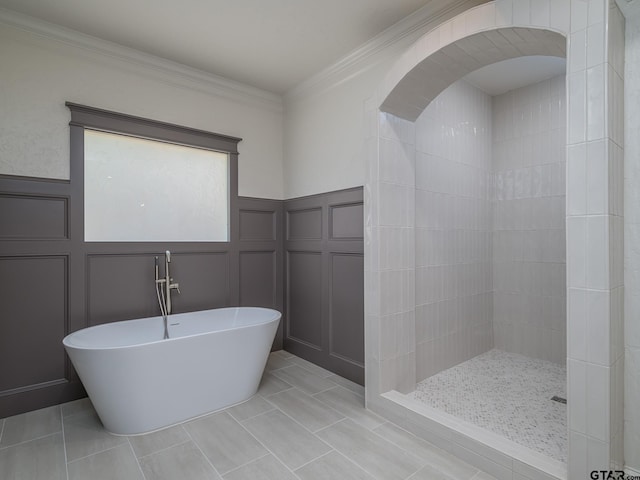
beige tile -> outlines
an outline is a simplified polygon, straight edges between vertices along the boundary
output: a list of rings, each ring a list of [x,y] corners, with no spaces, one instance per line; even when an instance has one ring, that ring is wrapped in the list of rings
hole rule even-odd
[[[69,480],[145,480],[134,454],[132,450],[128,444],[124,444],[114,448],[68,463]]]
[[[336,479],[345,480],[373,480],[373,477],[355,464],[336,451],[333,451],[294,471],[301,480],[332,480]]]
[[[273,405],[265,400],[261,395],[255,395],[250,400],[225,410],[230,414],[238,421],[242,421],[254,416],[261,414],[274,409]]]
[[[4,426],[2,436],[0,440],[0,448],[6,447],[52,434],[61,431],[62,427],[61,421],[60,406],[55,406],[29,412],[6,418],[4,422]]]
[[[266,449],[234,419],[227,412],[221,412],[186,423],[184,427],[194,441],[221,475],[258,458],[268,453]]]
[[[263,396],[267,396],[287,389],[292,388],[292,385],[269,373],[264,373],[257,393]]]
[[[328,405],[359,424],[367,428],[372,429],[386,422],[385,420],[371,411],[365,409],[364,404],[364,398],[352,391],[342,387],[338,386],[334,388],[314,395],[315,398]]]
[[[391,423],[386,423],[372,430],[377,434],[415,456],[435,470],[441,471],[449,477],[461,480],[468,480],[478,473],[478,469],[470,465],[446,452]],[[425,476],[431,470],[425,469]]]
[[[85,398],[80,399],[66,403],[61,405],[62,417],[65,418],[78,413],[82,413],[95,410],[89,398],[85,396]]]
[[[67,475],[65,461],[63,440],[61,432],[6,448],[0,450],[0,477],[4,480],[65,480]]]
[[[267,455],[229,473],[224,476],[224,480],[296,480],[296,477],[280,462],[273,455]]]
[[[344,418],[344,416],[335,410],[311,396],[295,388],[270,396],[268,401],[275,405],[286,414],[313,432],[330,425]]]
[[[347,419],[318,432],[317,435],[338,451],[375,477],[386,480],[403,480],[418,471],[424,465],[420,460],[365,428]]]
[[[299,388],[305,392],[310,394],[314,394],[331,388],[337,385],[335,383],[323,377],[317,375],[297,365],[296,365],[275,371],[273,375],[293,386]]]
[[[245,421],[243,425],[282,462],[291,469],[295,469],[331,450],[329,446],[278,410],[274,410]]]
[[[192,441],[187,442],[139,459],[140,465],[145,476],[146,480],[173,480],[178,479],[201,480],[217,480],[221,478],[202,453]]]
[[[96,413],[92,411],[85,412],[76,414],[64,419],[64,436],[68,462],[109,449],[124,444],[128,446],[127,437],[121,436],[116,436],[109,433],[104,429]]]
[[[129,440],[137,457],[142,457],[188,441],[190,438],[184,429],[181,425],[170,427],[162,430],[143,435],[130,436]]]

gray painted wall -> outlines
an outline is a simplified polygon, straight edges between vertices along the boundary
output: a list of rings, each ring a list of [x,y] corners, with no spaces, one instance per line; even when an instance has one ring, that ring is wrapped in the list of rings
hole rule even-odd
[[[364,266],[363,243],[363,188],[350,189],[284,201],[285,229],[285,302],[286,320],[284,338],[284,349],[360,384],[364,384]]]

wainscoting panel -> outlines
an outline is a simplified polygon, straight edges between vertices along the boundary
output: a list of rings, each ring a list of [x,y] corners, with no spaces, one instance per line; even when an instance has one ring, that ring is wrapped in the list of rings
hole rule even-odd
[[[86,284],[87,300],[87,327],[111,322],[159,315],[154,284],[154,260],[152,255],[104,255],[88,255],[87,260],[87,280]]]
[[[276,211],[267,211],[240,209],[239,214],[239,237],[241,241],[264,240],[269,241],[273,241],[277,240],[276,225]]]
[[[359,223],[353,220],[359,218],[363,219],[363,202],[354,204],[338,205],[330,207],[329,215],[330,217],[330,238],[342,240],[346,239],[363,240],[363,230],[364,226],[363,222]]]
[[[362,254],[341,254],[331,253],[330,274],[331,284],[329,308],[329,354],[339,362],[343,361],[351,363],[356,368],[364,368],[364,323],[352,320],[364,318],[364,259]]]
[[[64,239],[68,238],[67,215],[67,197],[8,194],[2,193],[0,199],[0,238],[20,240],[35,239]]]
[[[287,210],[287,240],[322,240],[322,208],[308,208],[310,209]],[[287,201],[288,202],[295,202],[295,200]]]
[[[272,308],[279,303],[277,297],[277,281],[278,273],[276,263],[276,250],[263,252],[257,251],[248,251],[240,252],[240,287],[239,294],[241,306],[255,306]]]
[[[363,208],[363,188],[345,190],[285,201],[286,232],[285,253],[287,258],[285,272],[286,296],[286,323],[284,345],[287,350],[327,369],[361,384],[364,382],[364,307]]]
[[[172,261],[170,265],[170,273],[175,282],[179,283],[181,293],[179,294],[174,290],[172,294],[173,313],[178,313],[231,306],[230,263],[230,256],[228,252],[208,252],[204,253],[180,253],[172,254]]]
[[[67,256],[31,256],[29,257],[8,257],[0,258],[0,290],[2,294],[0,305],[0,373],[0,396],[36,389],[49,382],[64,382],[66,374],[65,356],[61,342],[67,331]]]
[[[286,274],[287,278],[286,289],[288,326],[287,331],[287,338],[315,349],[322,350],[322,335],[322,260],[322,252],[298,252],[290,251],[286,255],[287,259]]]

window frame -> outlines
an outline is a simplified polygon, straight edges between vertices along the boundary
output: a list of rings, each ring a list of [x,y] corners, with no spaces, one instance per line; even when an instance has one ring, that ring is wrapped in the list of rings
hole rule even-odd
[[[195,242],[158,241],[85,242],[105,246],[111,244],[165,245],[230,244],[236,236],[234,214],[238,200],[238,144],[241,138],[224,135],[139,117],[68,102],[65,102],[71,113],[70,130],[70,174],[74,200],[70,214],[74,216],[74,231],[70,232],[73,240],[84,243],[84,130],[96,130],[187,146],[217,151],[228,155],[228,233],[226,241]]]

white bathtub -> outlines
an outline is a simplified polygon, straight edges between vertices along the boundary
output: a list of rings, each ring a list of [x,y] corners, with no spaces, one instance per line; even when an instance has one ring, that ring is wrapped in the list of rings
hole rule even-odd
[[[256,393],[281,316],[277,311],[263,308],[237,307],[169,315],[169,339],[163,340],[163,321],[160,317],[118,322],[91,327],[73,333],[64,338],[63,344],[105,428],[115,434],[128,435],[145,433],[159,429],[248,400]]]

